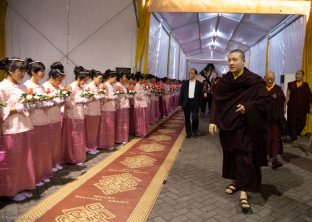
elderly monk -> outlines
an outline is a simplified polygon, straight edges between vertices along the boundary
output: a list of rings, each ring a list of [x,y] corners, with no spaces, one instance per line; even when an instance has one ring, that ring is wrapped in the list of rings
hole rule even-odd
[[[264,77],[266,84],[267,89],[271,97],[272,102],[271,105],[272,105],[269,126],[268,135],[267,154],[270,158],[272,162],[272,169],[276,169],[284,164],[278,161],[277,155],[283,153],[283,145],[281,137],[281,132],[280,128],[282,119],[284,115],[284,110],[285,96],[280,86],[275,84],[275,75],[273,71],[268,71]]]
[[[312,107],[311,103],[312,99],[311,92],[309,84],[303,81],[304,74],[304,70],[298,70],[295,75],[296,80],[288,83],[288,87],[285,105],[285,110],[287,106],[287,122],[289,135],[291,138],[293,145],[297,140],[297,135],[300,135],[306,124],[306,117]]]
[[[233,194],[240,189],[240,205],[244,213],[250,212],[251,206],[248,200],[246,192],[259,187],[262,179],[260,166],[267,166],[268,163],[266,155],[267,132],[269,116],[271,105],[271,98],[267,91],[264,80],[259,76],[244,68],[245,58],[244,52],[240,50],[232,50],[228,56],[228,60],[229,72],[221,78],[215,91],[210,118],[209,132],[213,134],[217,132],[217,126],[220,130],[219,136],[223,151],[223,166],[222,177],[233,180],[225,189],[226,194]]]

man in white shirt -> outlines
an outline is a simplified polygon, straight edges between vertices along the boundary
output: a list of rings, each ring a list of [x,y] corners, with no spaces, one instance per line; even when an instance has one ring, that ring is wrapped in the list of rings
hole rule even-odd
[[[200,81],[196,80],[197,74],[197,70],[191,67],[189,75],[190,79],[183,82],[182,87],[180,93],[179,102],[179,106],[181,106],[184,112],[185,116],[185,122],[186,138],[191,138],[192,136],[197,137],[198,135],[198,124],[199,122],[198,117],[199,107],[201,103],[201,96],[203,88],[203,84]],[[192,115],[192,122],[191,119],[191,113]]]

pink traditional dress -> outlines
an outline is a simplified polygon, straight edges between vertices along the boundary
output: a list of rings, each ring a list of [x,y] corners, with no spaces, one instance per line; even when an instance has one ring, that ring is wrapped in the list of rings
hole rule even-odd
[[[151,111],[151,94],[149,90],[144,90],[146,99],[147,107],[146,111],[147,119],[147,123],[150,124],[151,122],[151,117],[150,119]],[[149,83],[146,83],[142,85],[149,86],[150,86]]]
[[[127,90],[125,86],[119,82],[115,83],[115,87],[119,87],[123,90],[124,94],[118,96],[118,98],[116,101],[116,117],[115,136],[115,142],[118,143],[126,143],[128,142],[129,130],[129,111],[130,105],[127,93]]]
[[[99,134],[99,130],[101,118],[101,101],[100,97],[97,96],[97,100],[90,102],[85,105],[85,119],[86,139],[86,146],[88,150],[91,154],[94,154],[98,151],[96,151],[99,146],[98,140]],[[85,87],[90,89],[94,94],[97,94],[99,90],[99,86],[96,86],[93,81],[92,81]]]
[[[129,102],[130,106],[129,111],[129,133],[131,134],[135,134],[135,121],[134,106],[134,96],[132,95],[130,96],[129,97]],[[134,86],[133,87],[134,89]]]
[[[150,121],[152,125],[153,124],[156,122],[157,118],[156,114],[157,112],[157,106],[156,108],[157,104],[156,105],[157,101],[157,97],[155,93],[156,92],[151,92],[151,108],[150,119],[151,117]],[[153,86],[154,88],[154,85]]]
[[[64,162],[72,164],[82,164],[86,159],[86,150],[85,127],[84,106],[88,101],[88,99],[81,97],[81,93],[83,92],[84,88],[78,85],[77,81],[75,81],[68,86],[68,90],[71,91],[71,94],[68,101],[65,104],[63,125],[62,134],[62,148],[64,152]]]
[[[104,85],[107,90],[107,94],[106,98],[102,100],[102,105],[101,120],[100,124],[99,143],[99,147],[102,149],[107,149],[111,150],[114,149],[115,143],[115,118],[116,114],[115,101],[117,97],[114,92],[114,88],[110,83],[106,82]]]
[[[61,147],[62,125],[62,120],[61,107],[62,107],[64,103],[60,103],[59,100],[55,99],[56,103],[54,106],[47,108],[47,112],[49,119],[50,122],[49,127],[49,140],[51,152],[51,159],[52,161],[53,171],[56,171],[63,168],[59,165],[62,163],[63,154],[63,151]],[[61,86],[55,86],[48,81],[46,81],[42,86],[47,94],[53,97],[56,94],[61,90]]]
[[[36,182],[37,184],[46,179],[50,178],[52,175],[52,150],[50,140],[50,122],[47,111],[47,107],[45,104],[49,105],[49,102],[42,102],[39,107],[31,111],[30,110],[30,115],[32,122],[34,126],[33,137],[32,137],[34,144],[32,148],[32,152],[34,164],[35,176]],[[28,90],[32,89],[35,95],[44,95],[46,94],[44,89],[41,85],[37,84],[30,80],[27,80],[24,84]]]
[[[165,83],[163,86],[164,88],[164,93],[162,103],[163,101],[163,106],[164,116],[168,116],[168,115],[170,112],[170,99],[171,97],[170,93],[170,89],[169,85]]]
[[[149,125],[147,115],[147,103],[146,94],[143,87],[140,83],[136,83],[135,88],[136,93],[134,96],[134,102],[135,122],[135,135],[139,137],[144,137],[147,135],[148,131],[148,127]]]
[[[25,86],[19,83],[15,84],[5,79],[0,84],[0,101],[4,102],[8,105],[3,109],[2,116],[3,123],[2,124],[3,143],[1,148],[2,152],[2,161],[0,161],[0,196],[14,196],[19,192],[25,190],[30,190],[35,189],[35,173],[33,165],[33,160],[32,149],[33,145],[32,140],[32,135],[33,125],[28,111],[26,110],[11,114],[10,113],[10,107],[14,107],[21,102],[21,95],[28,92]]]

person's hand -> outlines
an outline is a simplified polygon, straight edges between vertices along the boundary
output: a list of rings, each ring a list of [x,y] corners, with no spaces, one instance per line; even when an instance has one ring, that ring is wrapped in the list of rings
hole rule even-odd
[[[236,112],[240,112],[241,114],[245,114],[246,111],[244,106],[240,104],[237,106],[238,110],[237,108]]]
[[[214,124],[209,124],[209,133],[213,135],[217,132],[217,126]]]
[[[182,106],[178,106],[179,109],[182,110],[183,110],[183,107]]]
[[[277,98],[277,94],[273,94],[272,96],[275,100]]]

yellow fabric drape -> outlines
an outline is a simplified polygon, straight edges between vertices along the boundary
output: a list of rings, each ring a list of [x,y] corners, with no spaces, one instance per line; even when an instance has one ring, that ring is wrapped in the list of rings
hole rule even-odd
[[[6,57],[5,56],[5,21],[6,17],[7,1],[5,0],[0,0],[0,58]],[[4,73],[1,69],[0,74],[0,80],[3,80],[4,78]]]
[[[269,72],[268,71],[269,63],[269,45],[270,43],[269,36],[267,37],[266,52],[266,62],[265,73]]]
[[[312,5],[312,0],[311,2],[310,15],[308,21],[306,25],[306,29],[304,46],[302,64],[302,69],[305,73],[305,75],[304,77],[306,82],[309,84],[309,85],[311,89],[312,83],[312,15],[311,11]],[[308,113],[306,126],[302,133],[304,134],[312,132],[312,121],[311,114],[309,114]]]
[[[148,10],[147,6],[148,0],[145,1],[145,5],[142,0],[138,0],[137,2],[137,6],[138,16],[139,26],[137,32],[137,47],[136,52],[135,63],[136,71],[141,71],[140,63],[144,54],[144,59],[143,72],[146,73],[148,72],[148,56],[149,36],[150,16],[151,13]]]

